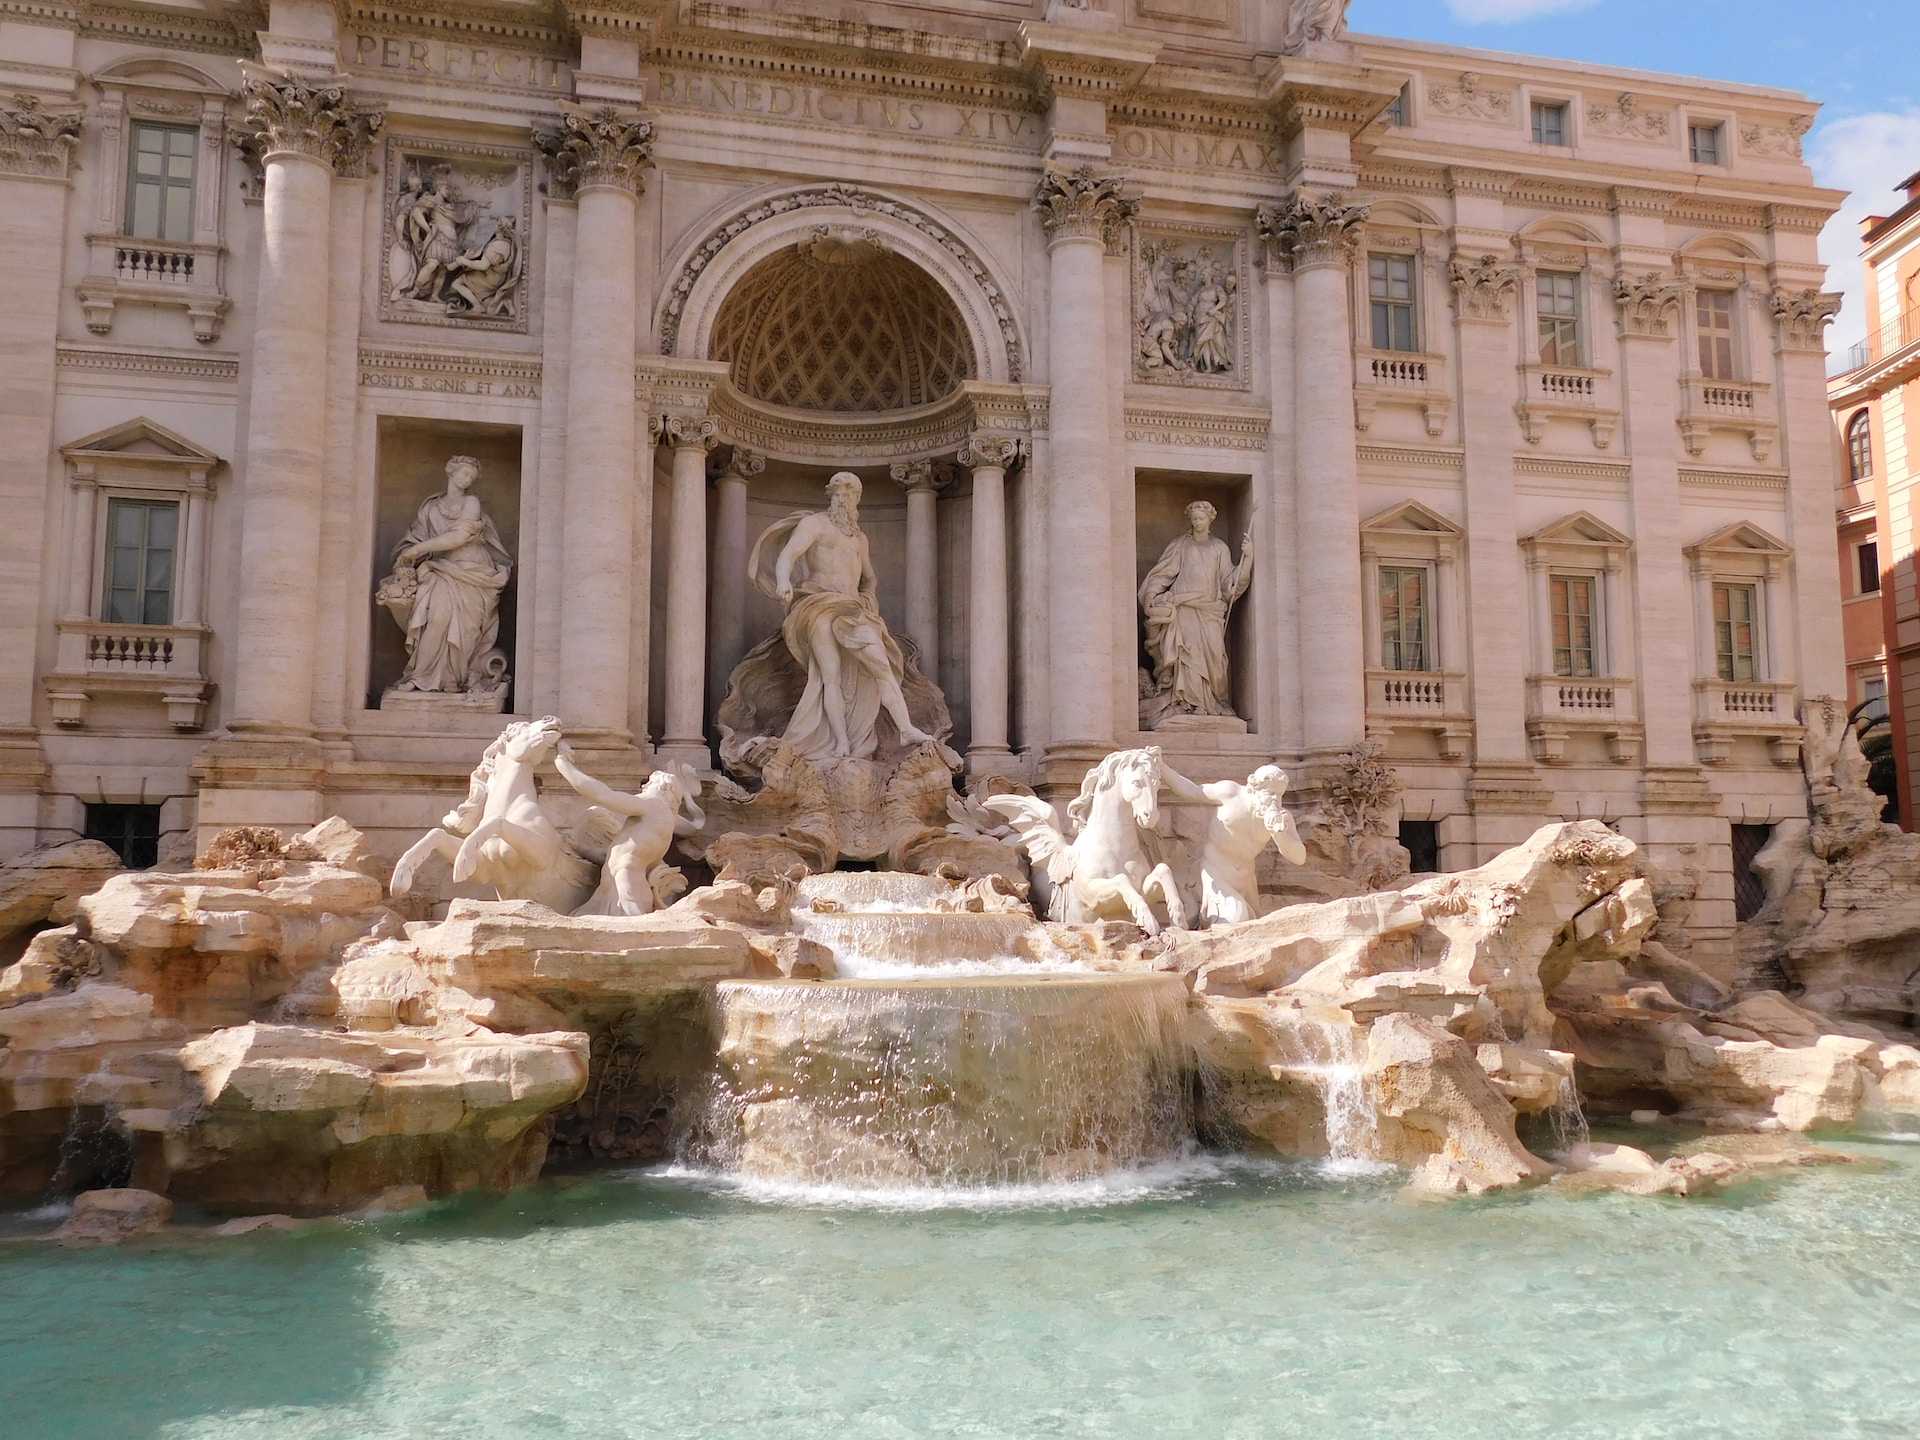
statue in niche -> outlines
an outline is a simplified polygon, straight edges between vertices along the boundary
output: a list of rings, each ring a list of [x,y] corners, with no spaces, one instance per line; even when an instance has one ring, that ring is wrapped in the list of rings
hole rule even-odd
[[[672,903],[687,887],[681,870],[664,862],[676,838],[695,834],[706,820],[698,802],[700,780],[691,766],[657,770],[635,795],[620,791],[579,769],[569,744],[562,740],[553,758],[557,771],[591,805],[575,830],[572,843],[585,855],[600,862],[600,880],[591,898],[572,913],[583,915],[645,915]]]
[[[1340,39],[1346,30],[1346,12],[1351,0],[1291,0],[1288,11],[1287,28],[1284,49],[1286,54],[1298,54],[1310,43]]]
[[[884,711],[904,745],[934,744],[936,738],[913,724],[901,686],[906,669],[901,651],[877,608],[877,584],[867,538],[858,525],[859,477],[843,470],[828,481],[829,510],[791,514],[762,533],[750,556],[749,571],[754,586],[786,608],[781,633],[790,654],[806,671],[806,685],[781,738],[802,758],[812,761],[871,758],[880,746],[875,725]]]
[[[375,596],[405,632],[408,660],[401,679],[383,696],[383,709],[412,696],[454,697],[463,708],[497,712],[503,707],[509,679],[507,657],[497,646],[500,596],[511,575],[511,560],[490,517],[470,490],[481,474],[477,459],[455,455],[446,464],[446,491],[426,498],[393,554],[393,570],[379,585]]]
[[[1251,529],[1243,539],[1241,560],[1236,564],[1227,545],[1210,532],[1218,511],[1211,503],[1199,499],[1186,507],[1189,532],[1171,542],[1140,586],[1139,599],[1145,617],[1147,649],[1155,665],[1141,697],[1141,727],[1151,730],[1194,725],[1187,717],[1218,717],[1236,721],[1230,698],[1226,632],[1232,606],[1247,590],[1252,574]]]
[[[393,204],[391,235],[387,264],[387,305],[400,312],[425,312],[452,317],[513,319],[525,256],[514,217],[464,195],[450,165],[413,163],[399,183]],[[472,179],[483,189],[499,183],[497,176],[476,174]]]
[[[1294,821],[1283,802],[1288,783],[1286,774],[1273,765],[1261,766],[1243,784],[1230,780],[1206,784],[1194,783],[1162,763],[1160,784],[1177,801],[1210,807],[1212,813],[1198,859],[1199,928],[1254,919],[1260,912],[1256,860],[1271,840],[1284,860],[1296,866],[1306,863],[1306,849]]]

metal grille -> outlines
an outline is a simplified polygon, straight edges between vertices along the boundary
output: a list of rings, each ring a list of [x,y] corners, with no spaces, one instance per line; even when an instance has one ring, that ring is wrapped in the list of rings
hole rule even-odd
[[[1769,825],[1735,824],[1731,826],[1732,838],[1732,863],[1736,919],[1742,921],[1751,919],[1765,907],[1767,897],[1764,883],[1752,865],[1753,860],[1769,841],[1773,827]]]

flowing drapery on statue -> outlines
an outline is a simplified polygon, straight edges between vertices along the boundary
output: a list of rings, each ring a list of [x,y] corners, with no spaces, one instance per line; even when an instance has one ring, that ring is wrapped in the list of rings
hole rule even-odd
[[[1175,715],[1232,716],[1226,634],[1231,607],[1248,589],[1252,568],[1251,533],[1243,541],[1242,558],[1236,566],[1226,543],[1210,534],[1216,508],[1204,500],[1187,505],[1188,533],[1172,541],[1140,586],[1139,599],[1145,618],[1147,649],[1154,663],[1150,690],[1142,697],[1142,726],[1151,730]]]
[[[901,651],[879,611],[868,543],[857,522],[860,481],[850,472],[839,472],[828,482],[829,508],[827,512],[795,512],[763,532],[749,557],[749,574],[756,588],[786,607],[780,635],[792,657],[806,672],[806,684],[780,738],[805,760],[870,759],[879,748],[878,721],[883,713],[890,718],[903,745],[917,745],[934,739],[911,720],[901,685],[908,669]]]
[[[497,647],[500,597],[511,575],[511,558],[478,498],[468,493],[480,473],[477,460],[457,455],[447,462],[447,490],[424,501],[394,553],[394,571],[382,581],[376,596],[405,632],[408,662],[394,692],[505,694],[507,663]]]

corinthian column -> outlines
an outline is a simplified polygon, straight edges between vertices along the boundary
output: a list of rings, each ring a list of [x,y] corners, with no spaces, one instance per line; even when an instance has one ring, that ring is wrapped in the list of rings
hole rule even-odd
[[[609,105],[590,108],[563,102],[559,127],[535,127],[532,140],[547,158],[550,194],[577,199],[567,403],[566,469],[561,541],[563,585],[559,667],[561,712],[571,732],[603,745],[624,746],[633,741],[629,718],[636,465],[642,459],[635,420],[636,275],[636,209],[652,141],[652,123]]]
[[[747,599],[747,496],[750,479],[766,469],[765,456],[736,444],[724,472],[717,478],[713,569],[710,577],[708,687],[708,706],[717,711],[733,668],[745,653],[745,610]]]
[[[1301,615],[1299,693],[1304,697],[1303,738],[1308,752],[1333,752],[1359,743],[1365,736],[1365,687],[1357,466],[1353,437],[1352,350],[1347,275],[1368,206],[1341,197],[1301,195],[1257,213],[1258,228],[1278,261],[1291,266],[1293,292],[1296,582]]]
[[[240,585],[230,728],[236,735],[304,736],[312,729],[326,413],[330,210],[333,177],[357,167],[382,118],[350,103],[339,84],[314,83],[260,67],[250,67],[245,80],[246,116],[235,144],[261,167],[263,182],[262,227],[242,494]]]
[[[672,455],[666,630],[664,732],[658,751],[665,762],[688,762],[703,767],[711,764],[703,723],[707,580],[706,456],[714,441],[716,422],[706,418],[668,415],[661,428]]]
[[[960,451],[959,463],[970,468],[972,482],[969,629],[970,722],[969,771],[977,775],[1004,771],[1011,759],[1009,744],[1009,628],[1008,559],[1005,508],[1005,474],[1019,451],[1014,437],[978,433],[970,435]]]
[[[1111,750],[1114,739],[1115,627],[1105,579],[1113,562],[1112,503],[1110,496],[1107,309],[1104,276],[1107,232],[1125,219],[1136,203],[1121,198],[1121,178],[1082,167],[1073,171],[1049,170],[1043,175],[1035,202],[1047,237],[1050,262],[1048,326],[1052,470],[1047,512],[1050,728],[1049,761],[1059,760],[1060,780]]]
[[[936,491],[947,482],[928,460],[897,463],[890,467],[891,478],[905,490],[907,499],[906,534],[906,601],[904,630],[918,648],[918,670],[937,684],[938,656],[938,579]]]

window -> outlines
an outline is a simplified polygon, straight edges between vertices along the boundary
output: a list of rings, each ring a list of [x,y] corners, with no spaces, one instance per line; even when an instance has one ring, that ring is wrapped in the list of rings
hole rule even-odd
[[[1593,677],[1599,674],[1596,623],[1597,578],[1592,576],[1570,576],[1554,575],[1549,582],[1554,674],[1569,677]]]
[[[1569,107],[1563,103],[1547,103],[1535,102],[1531,108],[1533,142],[1538,144],[1560,146],[1569,144],[1567,123]]]
[[[1385,118],[1391,126],[1406,126],[1408,122],[1408,85],[1403,85],[1385,112]]]
[[[1398,829],[1398,841],[1408,851],[1410,863],[1409,868],[1411,874],[1431,874],[1440,872],[1439,857],[1438,823],[1432,820],[1420,821],[1401,820]]]
[[[1765,907],[1767,896],[1764,882],[1752,863],[1771,839],[1773,827],[1769,825],[1733,824],[1731,828],[1732,863],[1737,921],[1750,920]]]
[[[1865,595],[1875,593],[1881,589],[1881,579],[1877,541],[1867,541],[1858,545],[1855,550],[1858,579],[1858,594]]]
[[[85,805],[83,838],[100,841],[116,852],[124,865],[131,869],[147,869],[157,864],[161,806],[141,804],[103,804]]]
[[[1723,163],[1722,150],[1723,127],[1718,124],[1695,124],[1688,127],[1690,157],[1693,163],[1704,165],[1718,165]]]
[[[1734,294],[1728,291],[1700,290],[1696,294],[1696,314],[1700,372],[1705,378],[1723,381],[1735,379],[1733,334]]]
[[[125,229],[131,237],[183,243],[192,239],[194,171],[198,132],[195,128],[137,122],[132,123]]]
[[[1414,260],[1411,256],[1370,255],[1368,261],[1372,332],[1372,346],[1375,350],[1410,352],[1417,350],[1414,297]]]
[[[1860,688],[1863,716],[1870,721],[1880,721],[1888,718],[1888,683],[1884,676],[1871,676],[1863,678]]]
[[[1714,633],[1717,673],[1721,680],[1731,682],[1750,682],[1757,679],[1756,648],[1757,586],[1750,584],[1715,583],[1713,587]]]
[[[1428,572],[1424,567],[1382,566],[1380,570],[1381,662],[1383,669],[1402,671],[1428,671]]]
[[[112,499],[108,511],[106,580],[102,619],[113,624],[169,625],[172,621],[172,598],[179,503]]]
[[[1856,484],[1863,483],[1873,478],[1873,466],[1870,412],[1863,409],[1855,414],[1848,423],[1846,433],[1851,481]]]
[[[1540,342],[1540,360],[1543,365],[1575,367],[1580,364],[1578,274],[1541,272],[1537,277],[1537,301]]]

